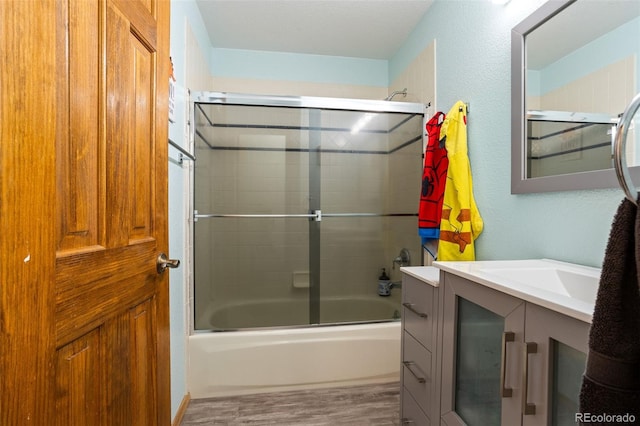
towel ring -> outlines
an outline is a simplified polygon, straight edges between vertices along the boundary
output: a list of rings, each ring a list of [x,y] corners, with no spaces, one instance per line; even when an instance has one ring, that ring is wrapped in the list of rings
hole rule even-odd
[[[625,146],[628,131],[633,117],[640,107],[640,93],[638,93],[624,111],[617,126],[614,142],[614,163],[617,179],[627,198],[632,202],[637,205],[638,193],[632,180],[626,163]]]

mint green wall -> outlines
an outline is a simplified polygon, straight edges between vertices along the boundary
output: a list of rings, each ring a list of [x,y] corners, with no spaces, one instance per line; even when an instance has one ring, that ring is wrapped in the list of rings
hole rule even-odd
[[[473,175],[476,200],[485,223],[485,229],[477,241],[478,260],[538,258],[544,257],[600,267],[613,216],[624,194],[620,189],[514,195],[510,195],[510,29],[543,3],[541,0],[513,0],[505,6],[496,5],[487,0],[436,0],[410,38],[390,62],[390,80],[398,75],[417,53],[435,39],[437,44],[437,107],[445,112],[458,98],[470,104],[468,129],[469,153]]]
[[[290,53],[217,48],[212,48],[211,71],[216,77],[226,77],[271,80],[300,81],[323,83],[349,84],[382,87],[388,87],[388,62],[384,60]]]

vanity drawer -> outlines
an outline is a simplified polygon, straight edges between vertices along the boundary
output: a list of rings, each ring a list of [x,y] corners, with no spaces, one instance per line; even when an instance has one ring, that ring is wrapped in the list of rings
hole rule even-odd
[[[409,334],[405,332],[403,342],[403,357],[402,364],[403,384],[421,408],[427,414],[431,414],[429,409],[431,398],[432,379],[431,368],[431,353]]]
[[[416,402],[409,393],[405,391],[403,394],[404,396],[402,400],[402,407],[401,425],[414,426],[430,426],[430,421],[428,417],[423,413]]]
[[[434,288],[428,284],[422,282],[412,277],[405,275],[403,282],[403,289],[402,298],[403,310],[404,328],[424,346],[428,349],[432,351],[433,319]]]

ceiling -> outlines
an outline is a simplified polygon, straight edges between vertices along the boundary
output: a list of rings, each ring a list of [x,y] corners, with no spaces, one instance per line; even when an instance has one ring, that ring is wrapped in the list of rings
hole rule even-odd
[[[432,4],[434,0],[196,0],[214,48],[225,48],[324,55],[388,60],[395,54]]]

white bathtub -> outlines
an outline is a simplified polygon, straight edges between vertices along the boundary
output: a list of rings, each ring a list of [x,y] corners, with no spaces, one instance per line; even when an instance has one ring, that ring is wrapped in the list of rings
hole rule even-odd
[[[257,331],[211,332],[198,333],[189,337],[189,390],[192,398],[198,398],[303,389],[399,381],[400,350],[400,321],[357,325],[343,325]]]
[[[197,325],[197,329],[226,330],[234,330],[246,328],[267,327],[298,326],[309,323],[309,301],[305,299],[269,299],[260,301],[253,300],[239,301],[228,303],[222,306],[208,306],[200,316]],[[385,320],[398,319],[400,315],[400,295],[399,290],[390,297],[381,297],[376,295],[366,296],[324,297],[320,303],[320,324],[364,322],[374,320]]]

